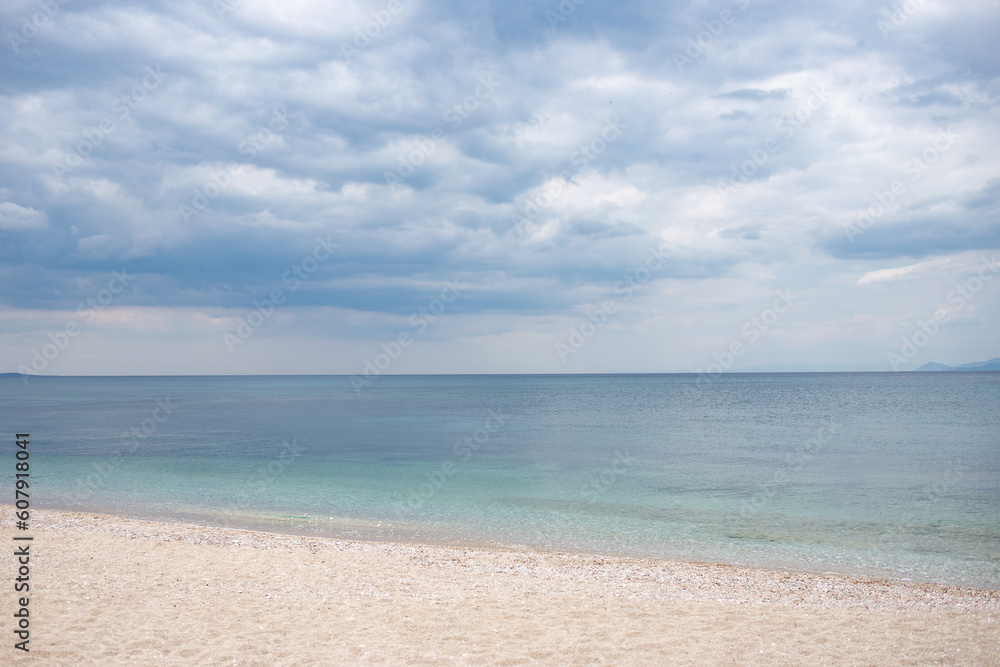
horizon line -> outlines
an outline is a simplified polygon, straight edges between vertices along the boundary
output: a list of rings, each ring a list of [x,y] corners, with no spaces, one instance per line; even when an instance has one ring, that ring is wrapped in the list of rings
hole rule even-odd
[[[776,374],[893,374],[917,372],[948,373],[996,373],[1000,370],[959,370],[954,368],[943,371],[921,371],[917,369],[899,370],[846,370],[824,371],[726,371],[709,373],[705,371],[638,372],[630,371],[546,373],[400,373],[390,374],[384,373],[375,377],[453,377],[476,376],[544,376],[651,375],[745,375]],[[132,374],[98,375],[81,374],[77,375],[27,374],[16,372],[2,372],[0,377],[45,378],[125,378],[129,377],[144,378],[176,377],[181,378],[208,377],[340,377],[347,378],[366,377],[362,374],[324,373],[257,373],[235,374]]]

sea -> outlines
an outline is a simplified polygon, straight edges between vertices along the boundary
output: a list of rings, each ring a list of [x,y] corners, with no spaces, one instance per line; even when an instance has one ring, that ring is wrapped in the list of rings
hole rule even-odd
[[[0,458],[7,461],[5,504],[13,504],[15,433],[30,433],[30,506],[336,538],[621,555],[1000,588],[1000,372],[838,373],[380,376],[360,380],[344,376],[0,377],[0,422],[7,434]]]

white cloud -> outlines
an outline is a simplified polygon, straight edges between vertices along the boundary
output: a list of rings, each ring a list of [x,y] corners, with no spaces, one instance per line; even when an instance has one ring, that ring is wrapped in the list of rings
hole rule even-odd
[[[49,220],[44,211],[39,211],[29,207],[25,207],[9,202],[0,202],[0,229],[15,231],[36,230],[48,228]]]
[[[211,3],[122,3],[106,0],[83,7],[71,3],[29,44],[32,55],[0,55],[7,83],[0,97],[0,278],[0,304],[45,310],[74,306],[77,281],[126,265],[139,276],[125,303],[146,308],[243,308],[310,252],[317,236],[331,234],[343,245],[294,297],[303,308],[336,307],[375,321],[419,306],[436,283],[460,274],[471,287],[461,304],[463,348],[479,354],[494,342],[502,364],[552,356],[524,348],[552,336],[545,327],[603,296],[657,243],[673,244],[672,260],[605,341],[592,344],[594,368],[668,370],[683,366],[708,341],[723,341],[771,289],[793,287],[817,305],[796,311],[805,320],[760,349],[764,355],[816,347],[816,355],[879,357],[888,335],[934,307],[984,250],[1000,246],[1000,157],[986,148],[1000,143],[998,76],[991,38],[1000,19],[981,7],[933,2],[886,40],[876,28],[882,6],[753,3],[681,73],[671,58],[720,11],[705,4],[591,3],[551,31],[542,4],[498,2],[455,4],[410,2],[350,58],[341,51],[387,2],[243,2],[219,18]],[[110,106],[141,81],[145,66],[160,66],[168,78],[121,119]],[[843,229],[899,180],[907,187],[861,236],[848,240]],[[51,169],[109,115],[116,127],[65,176]],[[913,181],[905,169],[950,125],[959,139]],[[628,126],[580,168],[577,153],[616,115]],[[244,142],[267,126],[277,106],[289,111],[290,123],[247,158]],[[519,234],[513,216],[557,184],[563,189]],[[988,329],[1000,305],[986,297],[977,300],[982,326],[966,327],[962,345]],[[456,128],[447,115],[473,97],[484,75],[497,80],[496,90],[465,110]],[[400,189],[385,183],[405,156],[419,159]],[[720,197],[720,185],[751,160],[746,181]],[[302,337],[333,331],[322,318],[304,319]],[[199,192],[211,200],[188,221],[179,213]],[[222,186],[211,178],[235,161],[243,167]],[[516,333],[491,332],[503,318],[521,318]],[[9,267],[33,265],[30,283]],[[177,322],[165,317],[159,334],[169,336]],[[825,89],[825,102],[809,102],[816,88]],[[935,345],[960,345],[941,335]]]

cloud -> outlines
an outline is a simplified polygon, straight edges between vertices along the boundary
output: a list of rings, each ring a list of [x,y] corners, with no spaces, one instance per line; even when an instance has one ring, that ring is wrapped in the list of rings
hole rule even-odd
[[[25,207],[9,202],[0,202],[0,229],[14,231],[37,230],[47,228],[49,221],[47,215],[42,211],[38,211],[29,207]]]
[[[791,91],[787,88],[767,90],[745,88],[715,95],[719,99],[732,99],[756,101],[769,100],[781,100],[787,98]]]
[[[742,110],[735,110],[731,112],[720,114],[717,118],[724,120],[749,120],[753,118],[753,115],[746,111]]]
[[[17,49],[0,49],[4,82],[0,102],[0,308],[70,311],[123,265],[137,277],[116,307],[195,310],[226,319],[283,284],[283,275],[310,255],[318,237],[335,239],[341,246],[289,297],[288,306],[321,336],[329,321],[304,315],[309,308],[353,315],[340,334],[361,339],[383,333],[364,323],[408,315],[456,275],[470,287],[451,312],[464,336],[518,348],[489,330],[505,317],[519,321],[518,341],[543,339],[541,317],[551,326],[606,295],[654,248],[667,243],[673,255],[636,300],[621,339],[638,341],[670,312],[693,327],[685,341],[723,338],[731,323],[680,297],[751,283],[762,290],[801,284],[837,312],[815,315],[815,323],[872,320],[854,311],[856,294],[909,289],[870,309],[876,313],[922,297],[920,282],[942,277],[922,264],[1000,247],[1000,158],[987,148],[1000,143],[1000,78],[993,46],[1000,19],[983,4],[926,3],[893,33],[881,34],[882,6],[769,3],[583,3],[570,12],[557,2],[410,3],[386,18],[386,3],[234,3],[219,14],[212,3],[102,1],[61,5],[60,13]],[[896,181],[906,186],[860,236],[848,237],[844,228],[877,206]],[[634,366],[679,367],[649,341],[635,347]],[[36,2],[6,3],[0,21],[15,35]],[[940,131],[958,137],[946,151],[929,154]],[[881,333],[873,333],[864,354],[878,348]]]
[[[981,252],[971,252],[966,254],[948,256],[924,261],[908,265],[866,272],[862,277],[858,279],[858,284],[888,283],[892,282],[921,280],[941,276],[958,279],[965,278],[976,273],[982,265],[983,257]]]

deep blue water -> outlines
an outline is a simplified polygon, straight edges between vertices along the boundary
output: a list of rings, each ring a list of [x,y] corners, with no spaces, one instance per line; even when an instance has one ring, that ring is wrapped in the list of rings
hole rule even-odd
[[[511,544],[543,548],[844,572],[1000,588],[1000,373],[822,373],[818,374],[729,374],[699,385],[693,375],[383,376],[357,393],[347,377],[35,377],[0,377],[0,412],[13,474],[14,432],[31,433],[33,506],[340,536],[463,544]]]

